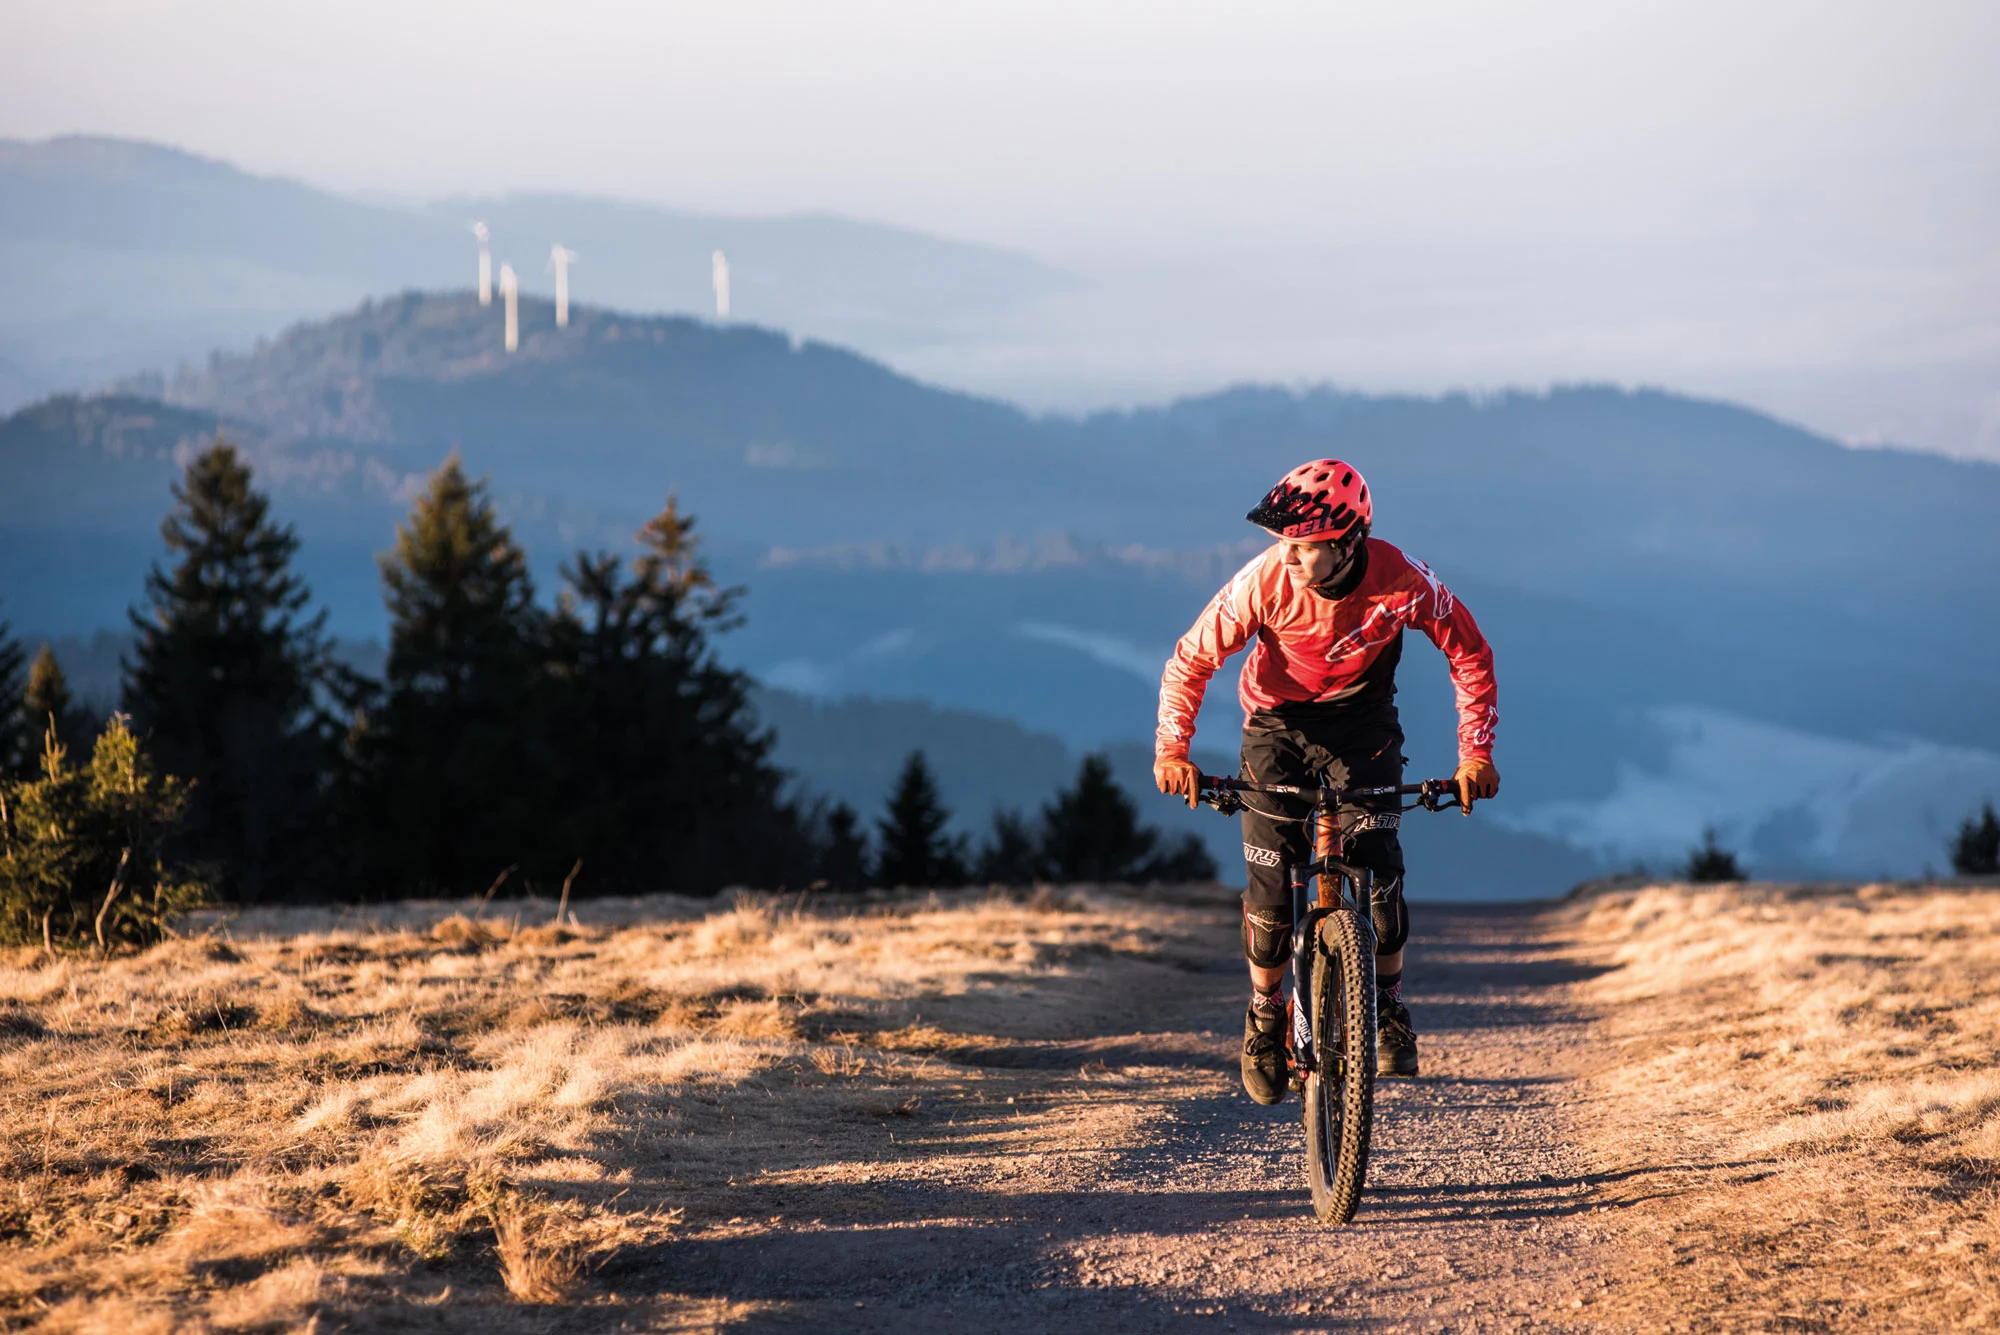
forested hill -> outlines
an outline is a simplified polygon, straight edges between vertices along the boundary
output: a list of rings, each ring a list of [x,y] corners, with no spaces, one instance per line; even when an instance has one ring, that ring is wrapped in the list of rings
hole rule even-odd
[[[370,303],[339,319],[298,326],[246,356],[219,358],[171,383],[127,386],[284,441],[336,446],[405,471],[428,468],[453,447],[500,481],[624,522],[669,485],[692,497],[715,531],[788,547],[881,542],[935,544],[1062,531],[1093,539],[1174,547],[1240,539],[1242,509],[1290,460],[1328,452],[1362,461],[1383,500],[1383,533],[1482,578],[1535,591],[1624,602],[1707,586],[1956,620],[2000,561],[2000,468],[1904,453],[1850,450],[1747,410],[1658,393],[1582,388],[1538,394],[1422,399],[1245,389],[1132,414],[1037,420],[999,403],[929,388],[840,349],[756,328],[576,308],[569,329],[556,329],[548,303],[524,301],[520,351],[501,350],[499,305],[481,308],[468,295],[408,295]]]
[[[981,329],[1023,300],[1064,287],[1067,277],[1018,252],[860,220],[820,215],[733,217],[561,193],[451,199],[423,209],[360,201],[156,144],[89,136],[66,136],[39,142],[0,139],[0,262],[6,266],[0,306],[0,412],[60,389],[97,384],[141,368],[202,361],[213,347],[243,347],[292,319],[325,317],[376,293],[470,283],[474,270],[473,219],[489,224],[494,262],[512,261],[524,291],[549,295],[553,281],[545,262],[555,241],[578,253],[571,291],[580,296],[613,293],[629,308],[656,311],[712,311],[711,255],[727,252],[737,314],[888,352],[921,347]]]
[[[559,330],[548,302],[522,301],[520,351],[502,349],[501,310],[460,294],[411,294],[372,302],[165,383],[125,385],[123,396],[45,403],[0,423],[0,470],[20,483],[0,497],[3,613],[26,630],[85,631],[117,621],[154,549],[174,452],[222,427],[239,438],[306,540],[303,566],[345,633],[380,634],[374,564],[419,477],[453,449],[484,475],[543,572],[578,546],[619,546],[671,490],[698,516],[724,573],[751,585],[750,624],[729,650],[776,683],[815,693],[900,695],[1003,714],[1077,744],[1143,738],[1150,727],[1150,673],[1251,536],[1240,516],[1278,474],[1301,459],[1330,454],[1356,461],[1379,497],[1378,533],[1428,560],[1468,599],[1499,648],[1511,795],[1598,849],[1640,848],[1644,830],[1742,820],[1803,862],[1826,858],[1875,800],[1854,785],[1900,755],[1935,785],[1970,784],[2000,745],[2000,701],[1987,686],[2000,638],[2000,468],[1890,451],[1856,451],[1731,405],[1604,388],[1430,399],[1247,388],[1140,412],[1052,419],[919,384],[850,352],[762,329],[578,308]],[[1449,718],[1418,654],[1404,696],[1414,747],[1431,756],[1449,744]],[[1688,799],[1702,764],[1743,778],[1723,809]],[[1973,751],[1914,759],[1900,738]],[[1648,772],[1681,797],[1654,799],[1627,779]],[[1783,735],[1729,731],[1718,714]]]

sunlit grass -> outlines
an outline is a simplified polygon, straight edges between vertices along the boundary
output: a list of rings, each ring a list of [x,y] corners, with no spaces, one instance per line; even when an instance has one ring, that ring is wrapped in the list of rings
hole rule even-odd
[[[840,1130],[914,1107],[915,1088],[945,1072],[928,1052],[975,1035],[1038,1026],[1042,1000],[1005,980],[1049,977],[1157,944],[1149,915],[1127,900],[964,894],[851,908],[752,898],[719,904],[661,898],[584,907],[602,922],[551,927],[548,906],[502,905],[475,921],[464,906],[391,906],[368,918],[299,910],[247,914],[200,936],[109,961],[20,950],[0,966],[0,1156],[0,1316],[73,1330],[281,1329],[378,1304],[595,1302],[588,1279],[610,1257],[656,1247],[675,1236],[678,1181],[757,1165],[756,1148],[737,1139],[730,1097],[782,1095],[783,1118],[828,1132],[813,1141],[830,1161],[844,1154]]]
[[[1633,1286],[1627,1298],[1641,1308],[1733,1313],[1742,1328],[1833,1329],[1868,1320],[1899,1329],[2000,1329],[2000,890],[1880,886],[1828,890],[1754,886],[1660,887],[1603,896],[1578,908],[1577,933],[1618,966],[1581,990],[1604,1013],[1612,1046],[1594,1082],[1624,1125],[1602,1128],[1615,1165],[1640,1171],[1613,1190],[1649,1200],[1663,1233],[1661,1289]]]

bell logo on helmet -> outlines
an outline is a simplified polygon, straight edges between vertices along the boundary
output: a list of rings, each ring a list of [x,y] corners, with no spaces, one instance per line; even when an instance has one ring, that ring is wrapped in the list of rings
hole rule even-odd
[[[1372,504],[1365,482],[1357,471],[1340,460],[1324,459],[1299,466],[1284,476],[1245,518],[1277,536],[1298,541],[1325,541],[1339,538],[1358,528],[1364,535],[1372,523]]]

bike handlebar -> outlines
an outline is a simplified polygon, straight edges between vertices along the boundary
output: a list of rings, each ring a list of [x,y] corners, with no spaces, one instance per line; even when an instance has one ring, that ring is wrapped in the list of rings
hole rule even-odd
[[[1318,804],[1332,805],[1357,798],[1391,796],[1417,796],[1426,809],[1436,811],[1448,805],[1455,808],[1461,805],[1455,780],[1434,779],[1415,784],[1345,788],[1336,788],[1275,784],[1260,784],[1227,777],[1200,775],[1198,789],[1203,794],[1263,793],[1304,798]]]

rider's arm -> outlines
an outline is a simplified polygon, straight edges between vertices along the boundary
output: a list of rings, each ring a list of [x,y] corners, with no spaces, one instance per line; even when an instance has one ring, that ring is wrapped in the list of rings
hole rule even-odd
[[[1439,647],[1449,661],[1459,717],[1458,737],[1460,764],[1476,761],[1491,762],[1497,721],[1497,688],[1492,650],[1468,609],[1426,568],[1412,562],[1424,574],[1428,586],[1411,620]]]
[[[1192,627],[1182,636],[1165,665],[1161,682],[1156,740],[1156,759],[1184,760],[1188,756],[1197,717],[1208,682],[1227,658],[1249,642],[1261,625],[1254,574],[1263,557],[1243,569],[1216,594]]]

